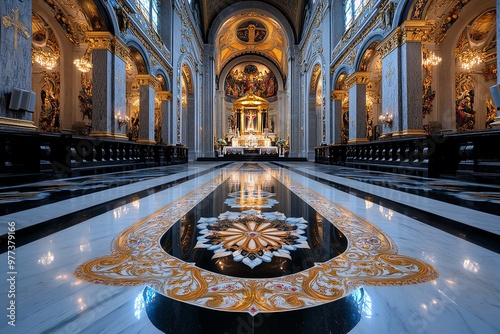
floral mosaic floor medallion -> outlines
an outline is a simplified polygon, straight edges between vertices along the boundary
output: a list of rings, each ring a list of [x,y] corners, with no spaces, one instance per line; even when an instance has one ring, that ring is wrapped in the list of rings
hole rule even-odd
[[[201,307],[228,312],[247,312],[252,315],[263,312],[277,312],[301,309],[324,304],[346,296],[363,286],[375,285],[379,286],[406,285],[428,282],[438,277],[437,271],[431,266],[419,260],[398,253],[396,246],[388,236],[375,226],[292,179],[288,171],[280,169],[272,169],[262,163],[261,168],[291,191],[337,228],[348,240],[347,247],[342,254],[323,262],[317,262],[310,268],[287,275],[269,278],[235,277],[209,271],[170,255],[163,249],[160,240],[171,227],[220,185],[232,175],[238,174],[239,165],[223,171],[211,181],[124,230],[112,241],[112,253],[84,263],[76,268],[74,274],[80,279],[97,284],[124,286],[131,285],[146,285],[163,295],[178,301]],[[272,257],[293,255],[293,249],[308,246],[302,232],[307,231],[308,223],[300,218],[287,218],[279,212],[265,213],[254,210],[240,212],[225,212],[216,217],[200,219],[198,223],[201,234],[197,245],[214,251],[214,256],[232,256],[235,261],[245,261],[247,266],[262,266]]]
[[[243,212],[227,212],[216,218],[203,218],[198,221],[201,236],[197,238],[198,242],[195,248],[206,248],[214,251],[213,259],[232,255],[235,262],[243,262],[252,269],[263,262],[271,262],[273,256],[291,258],[290,252],[299,248],[310,248],[304,235],[304,230],[307,226],[307,221],[302,218],[286,218],[284,214],[278,212],[266,213],[256,210],[248,210]]]

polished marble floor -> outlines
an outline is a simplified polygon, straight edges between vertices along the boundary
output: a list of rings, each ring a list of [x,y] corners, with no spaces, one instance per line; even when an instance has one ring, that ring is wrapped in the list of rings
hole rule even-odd
[[[0,189],[1,266],[0,297],[2,312],[0,333],[428,333],[500,333],[500,187],[495,186],[381,173],[308,163],[265,163],[253,164],[204,162],[89,177],[65,179]]]

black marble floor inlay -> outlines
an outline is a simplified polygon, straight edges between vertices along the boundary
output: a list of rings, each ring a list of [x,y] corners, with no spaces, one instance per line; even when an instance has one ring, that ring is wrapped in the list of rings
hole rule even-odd
[[[280,333],[294,334],[305,333],[319,333],[342,334],[347,333],[353,329],[360,320],[362,312],[371,312],[371,307],[369,299],[362,288],[356,291],[350,295],[335,301],[319,306],[293,311],[266,313],[260,313],[254,316],[247,313],[237,312],[222,312],[195,306],[168,298],[146,286],[143,293],[146,312],[152,323],[160,330],[165,333],[214,334],[228,334],[239,333],[243,334]]]

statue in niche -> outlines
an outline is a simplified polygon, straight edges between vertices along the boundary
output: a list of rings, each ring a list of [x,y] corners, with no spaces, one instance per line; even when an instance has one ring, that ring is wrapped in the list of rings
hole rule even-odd
[[[271,124],[270,131],[272,133],[274,133],[275,124],[274,121],[274,116],[271,116],[270,123]]]

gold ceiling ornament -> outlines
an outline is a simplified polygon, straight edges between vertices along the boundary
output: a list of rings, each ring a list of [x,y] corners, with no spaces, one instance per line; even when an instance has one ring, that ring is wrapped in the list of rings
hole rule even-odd
[[[33,49],[32,52],[32,61],[35,62],[44,67],[48,70],[51,70],[57,66],[58,58],[59,60],[59,55],[53,52],[41,50]]]
[[[111,254],[88,261],[78,266],[73,273],[77,278],[96,284],[123,286],[148,286],[165,296],[188,304],[215,310],[247,312],[252,315],[264,312],[282,312],[320,305],[345,297],[365,285],[376,286],[398,286],[429,282],[439,277],[437,271],[431,266],[419,260],[398,253],[396,246],[389,237],[375,226],[292,179],[290,175],[282,170],[274,170],[264,165],[260,166],[338,228],[348,240],[346,251],[340,255],[324,262],[319,262],[307,269],[293,274],[269,278],[241,278],[208,271],[170,255],[162,248],[160,240],[171,227],[240,168],[241,164],[218,175],[213,179],[190,193],[127,228],[114,239]]]

